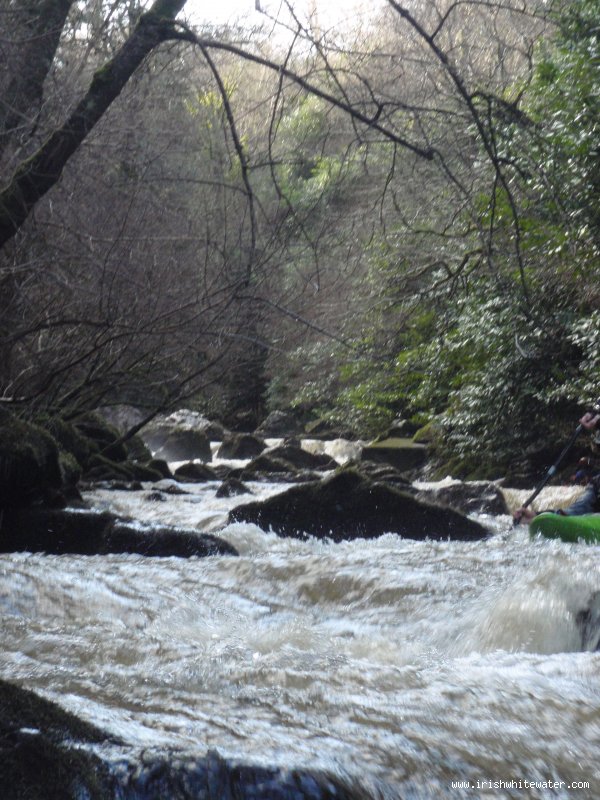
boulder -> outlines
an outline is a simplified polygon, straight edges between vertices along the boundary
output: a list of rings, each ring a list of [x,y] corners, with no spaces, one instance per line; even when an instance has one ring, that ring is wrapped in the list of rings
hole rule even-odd
[[[232,434],[224,439],[217,452],[217,457],[223,459],[250,459],[262,453],[266,448],[266,444],[263,439],[252,434],[242,433]]]
[[[171,471],[167,461],[163,459],[152,458],[148,461],[147,466],[152,469],[159,473],[165,479],[172,479],[173,475]]]
[[[118,440],[122,437],[119,430],[106,421],[99,413],[90,412],[73,420],[72,424],[78,433],[92,442],[95,450],[112,461],[125,461],[128,457],[128,451],[126,445]]]
[[[331,470],[336,469],[339,465],[336,461],[326,454],[311,453],[293,444],[284,443],[283,445],[268,449],[264,455],[290,465],[291,468],[296,469]]]
[[[418,498],[440,505],[447,506],[466,514],[477,513],[484,513],[496,515],[507,515],[509,511],[503,493],[496,483],[488,481],[474,481],[472,482],[460,482],[446,486],[422,489],[416,494]]]
[[[240,480],[236,478],[229,478],[222,483],[217,490],[215,496],[219,498],[227,498],[233,496],[244,494],[253,494],[251,490]]]
[[[398,470],[390,464],[384,462],[358,461],[347,463],[347,468],[353,468],[374,482],[381,483],[398,487],[407,492],[415,493],[411,482]]]
[[[262,480],[271,481],[275,480],[279,482],[302,482],[318,480],[321,476],[316,472],[312,470],[298,470],[291,463],[275,457],[266,452],[251,460],[239,473],[234,472],[230,473],[230,477],[238,477],[243,480],[253,480],[258,481]]]
[[[149,466],[137,462],[127,461],[115,462],[100,454],[95,454],[90,457],[84,476],[86,481],[146,481],[153,482],[161,480],[164,476],[157,470]]]
[[[423,467],[428,459],[428,448],[422,444],[418,444],[407,438],[388,438],[376,441],[363,448],[362,455],[363,460],[390,464],[401,472],[411,472]]]
[[[406,538],[445,540],[478,540],[488,537],[488,532],[483,526],[452,509],[436,506],[417,499],[409,493],[373,481],[353,469],[343,469],[320,481],[299,485],[269,499],[236,507],[229,514],[229,522],[246,522],[256,524],[265,530],[271,529],[281,536],[304,538],[307,534],[339,541],[360,538],[374,538],[385,533],[395,533]]]
[[[152,458],[152,454],[140,435],[134,435],[126,440],[124,443],[127,453],[128,459],[141,462],[149,462]]]
[[[41,552],[51,554],[103,555],[110,553],[135,553],[146,556],[177,556],[182,557],[224,555],[237,555],[237,551],[225,541],[215,536],[167,526],[145,525],[125,520],[107,512],[100,513],[88,510],[28,508],[24,509],[5,509],[0,524],[0,552]]]
[[[24,800],[28,798],[42,798],[46,800],[74,800],[81,798],[100,800],[115,796],[114,783],[109,774],[109,767],[87,747],[82,746],[102,743],[115,744],[105,733],[65,711],[55,704],[27,690],[0,680],[0,796],[5,800]]]
[[[47,430],[57,443],[61,452],[68,454],[76,460],[82,470],[87,467],[90,457],[94,454],[99,453],[99,449],[98,445],[81,432],[72,424],[58,417],[54,417],[43,415],[36,420],[40,426]]]
[[[33,503],[44,502],[61,490],[63,483],[63,473],[61,468],[57,443],[47,431],[38,426],[17,418],[5,411],[0,411],[0,508],[27,506]]]
[[[184,482],[197,483],[217,480],[218,478],[214,470],[204,464],[200,464],[192,462],[189,462],[182,465],[175,470],[174,476],[177,481]]]
[[[147,446],[153,451],[155,456],[170,461],[178,461],[198,459],[207,462],[212,461],[212,455],[208,433],[211,423],[199,413],[185,409],[181,409],[167,416],[156,417],[153,421],[143,428],[140,434]]]
[[[164,438],[153,457],[170,461],[200,460],[209,463],[212,459],[211,443],[204,432],[186,429],[176,429],[170,431]]]
[[[196,797],[205,800],[224,800],[229,797],[250,800],[367,800],[376,796],[350,780],[315,770],[242,763],[224,758],[214,750],[198,756],[170,750],[161,753],[154,748],[140,750],[130,746],[30,691],[0,680],[0,797],[5,800],[107,800],[112,797],[127,800],[191,800]]]

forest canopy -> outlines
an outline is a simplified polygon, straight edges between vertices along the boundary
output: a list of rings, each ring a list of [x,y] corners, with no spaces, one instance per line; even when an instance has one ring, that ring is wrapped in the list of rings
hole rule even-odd
[[[600,349],[598,277],[600,234],[600,1],[389,1],[340,28],[325,29],[315,11],[285,1],[275,17],[265,9],[254,27],[192,24],[186,17],[185,0],[1,0],[0,50],[5,68],[0,75],[0,397],[3,405],[28,418],[46,412],[70,418],[99,406],[130,402],[149,414],[187,404],[238,425],[255,425],[271,409],[291,409],[304,419],[323,418],[359,436],[372,436],[399,417],[434,426],[438,453],[457,474],[499,474],[510,465],[534,458],[546,442],[559,439],[581,407],[597,396]]]

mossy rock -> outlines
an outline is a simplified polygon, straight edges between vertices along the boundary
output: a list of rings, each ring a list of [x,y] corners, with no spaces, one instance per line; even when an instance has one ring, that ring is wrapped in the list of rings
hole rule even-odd
[[[26,506],[32,503],[43,501],[48,494],[53,494],[62,487],[63,475],[60,464],[58,445],[51,435],[41,427],[17,418],[11,414],[4,412],[0,415],[0,508]]]
[[[165,477],[160,470],[154,468],[150,465],[141,464],[137,462],[125,461],[116,462],[100,454],[94,454],[89,461],[89,467],[84,474],[85,480],[100,481],[112,481],[116,480],[156,482],[161,480]]]
[[[125,462],[118,463],[113,461],[105,456],[98,454],[94,454],[90,459],[84,475],[85,480],[98,481],[129,480],[133,480],[133,474],[129,463]]]
[[[145,443],[141,436],[135,434],[134,436],[126,440],[124,444],[127,451],[127,455],[129,459],[140,462],[150,462],[152,459],[152,453]]]
[[[79,464],[81,468],[85,469],[91,456],[99,451],[98,445],[81,432],[72,424],[58,417],[45,415],[35,421],[51,434],[58,444],[61,450],[73,456]]]
[[[117,428],[106,421],[100,414],[94,412],[90,412],[73,420],[73,424],[76,430],[96,445],[97,450],[103,455],[113,461],[125,461],[128,457],[128,451],[125,443],[119,443],[121,435]]]
[[[63,484],[68,487],[75,487],[81,478],[83,471],[81,466],[75,457],[69,452],[61,450],[59,452],[59,460],[63,477]]]
[[[434,443],[439,438],[440,430],[439,424],[434,419],[425,425],[417,429],[412,436],[412,441],[415,443],[428,445]]]
[[[152,469],[159,473],[163,478],[168,479],[173,479],[173,475],[167,461],[163,459],[152,458],[147,462],[147,466]]]
[[[250,459],[262,453],[266,448],[266,442],[260,437],[246,433],[234,433],[224,439],[217,452],[217,457],[223,459]]]

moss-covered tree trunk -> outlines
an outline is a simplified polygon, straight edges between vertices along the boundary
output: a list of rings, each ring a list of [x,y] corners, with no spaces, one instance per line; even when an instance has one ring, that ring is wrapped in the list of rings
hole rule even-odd
[[[16,233],[23,224],[36,204],[60,178],[64,166],[111,104],[117,98],[129,79],[148,54],[163,41],[176,37],[173,21],[185,4],[185,0],[155,0],[150,10],[142,16],[132,34],[113,58],[95,73],[91,84],[86,94],[67,121],[49,137],[36,153],[20,165],[10,182],[0,194],[0,247],[4,246]]]

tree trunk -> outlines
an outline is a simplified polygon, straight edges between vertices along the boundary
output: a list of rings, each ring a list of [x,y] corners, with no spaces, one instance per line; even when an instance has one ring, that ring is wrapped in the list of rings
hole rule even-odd
[[[52,134],[42,147],[30,158],[23,162],[8,185],[0,194],[0,248],[14,236],[26,220],[36,204],[60,178],[64,166],[111,104],[118,96],[131,76],[149,53],[160,43],[174,37],[173,20],[185,4],[186,0],[156,0],[150,10],[142,16],[134,31],[112,60],[96,71],[87,93],[64,125]]]
[[[23,0],[12,9],[16,20],[14,36],[18,41],[8,43],[9,55],[8,82],[3,86],[0,98],[0,153],[4,150],[14,132],[19,131],[21,138],[34,128],[42,104],[45,80],[52,64],[64,25],[74,0],[46,0],[36,3],[29,0]]]

